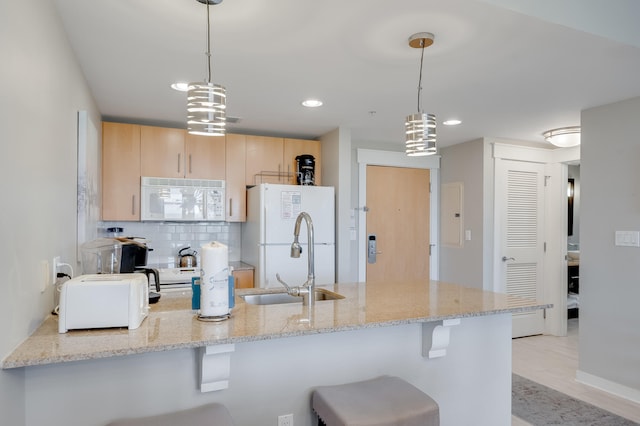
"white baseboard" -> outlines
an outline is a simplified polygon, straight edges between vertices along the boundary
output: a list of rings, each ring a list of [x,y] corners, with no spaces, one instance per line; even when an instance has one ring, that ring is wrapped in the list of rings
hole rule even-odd
[[[640,390],[625,386],[615,382],[578,370],[576,373],[576,380],[579,382],[618,396],[627,399],[636,403],[640,403]]]

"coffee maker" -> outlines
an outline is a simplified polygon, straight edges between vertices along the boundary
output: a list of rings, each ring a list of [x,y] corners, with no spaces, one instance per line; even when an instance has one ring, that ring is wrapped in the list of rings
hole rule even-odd
[[[146,244],[131,238],[116,237],[114,238],[100,238],[86,243],[81,246],[82,260],[82,268],[83,274],[121,274],[138,272],[146,274],[148,281],[151,275],[155,279],[156,292],[149,292],[149,303],[156,303],[160,298],[160,286],[159,273],[157,269],[146,267],[147,257],[149,249]]]

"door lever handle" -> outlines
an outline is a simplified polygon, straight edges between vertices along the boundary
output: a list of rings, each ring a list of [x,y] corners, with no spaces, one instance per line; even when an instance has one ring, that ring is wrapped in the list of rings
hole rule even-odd
[[[513,257],[511,257],[503,256],[502,259],[503,262],[509,261],[509,260],[513,261],[517,260]]]

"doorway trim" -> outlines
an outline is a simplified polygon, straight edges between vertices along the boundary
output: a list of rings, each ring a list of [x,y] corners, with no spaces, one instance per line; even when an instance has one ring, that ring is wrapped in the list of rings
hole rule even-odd
[[[364,149],[357,149],[356,158],[358,165],[358,204],[352,215],[354,221],[357,217],[358,280],[362,282],[366,280],[366,188],[366,170],[368,165],[426,169],[430,170],[431,199],[430,206],[430,243],[432,248],[430,259],[430,279],[438,280],[439,274],[438,266],[439,262],[439,232],[439,170],[441,157],[437,155],[422,157],[409,157],[403,152],[398,152]]]
[[[547,198],[546,217],[566,217],[566,184],[564,184],[567,174],[566,163],[580,160],[580,146],[568,148],[550,149],[520,146],[506,142],[502,143],[494,142],[493,151],[493,158],[542,163],[546,165],[546,173],[550,178],[549,183],[554,188],[549,190],[550,195],[553,199]],[[566,221],[562,220],[560,228],[552,229],[546,226],[544,239],[547,243],[547,252],[545,258],[544,288],[545,302],[554,304],[553,310],[547,310],[545,322],[545,334],[560,336],[566,335],[566,271],[567,263],[564,257],[566,253],[567,231]],[[494,242],[493,257],[494,265],[499,254],[497,242]]]

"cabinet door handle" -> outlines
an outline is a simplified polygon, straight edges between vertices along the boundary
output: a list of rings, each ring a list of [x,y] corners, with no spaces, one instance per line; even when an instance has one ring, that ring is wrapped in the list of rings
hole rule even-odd
[[[191,175],[192,171],[192,154],[189,154],[189,172]]]
[[[229,214],[228,212],[229,217],[232,217],[232,198],[229,198]]]
[[[132,195],[132,210],[131,208],[132,215],[135,215],[135,195],[136,194]]]
[[[178,157],[176,158],[178,158],[177,169],[178,175],[180,172],[180,165],[181,155],[182,154],[178,153]]]

